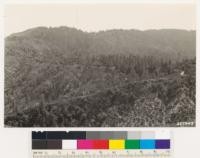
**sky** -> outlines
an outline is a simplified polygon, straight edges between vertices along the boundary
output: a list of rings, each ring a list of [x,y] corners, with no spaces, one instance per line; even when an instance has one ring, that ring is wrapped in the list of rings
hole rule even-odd
[[[5,12],[4,16],[5,20],[5,36],[9,35],[13,33],[20,32],[32,28],[40,26],[54,27],[63,26],[74,27],[80,29],[84,31],[92,32],[101,30],[114,29],[137,29],[141,30],[154,29],[166,29],[171,28],[192,30],[196,29],[196,8],[195,4],[191,3],[149,3],[140,3],[142,4],[134,3],[127,4],[7,4],[5,7]]]

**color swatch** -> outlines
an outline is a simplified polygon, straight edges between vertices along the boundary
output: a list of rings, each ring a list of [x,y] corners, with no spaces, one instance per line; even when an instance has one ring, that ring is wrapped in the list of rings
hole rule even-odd
[[[109,140],[109,149],[125,149],[125,140],[119,140],[121,139],[117,140]]]
[[[140,140],[126,140],[125,143],[125,149],[140,149]]]
[[[128,132],[124,131],[73,131],[69,132],[61,131],[48,131],[44,132],[32,132],[32,150],[36,149],[40,150],[49,149],[78,150],[92,150],[96,149],[109,150],[120,150],[129,149],[134,150],[138,149],[142,150],[163,149],[170,149],[170,134],[161,132],[156,133],[151,131],[142,131],[144,132],[136,131],[132,131]]]

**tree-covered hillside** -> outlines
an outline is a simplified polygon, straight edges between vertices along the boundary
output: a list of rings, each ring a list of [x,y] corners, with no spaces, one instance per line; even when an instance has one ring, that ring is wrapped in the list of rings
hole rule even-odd
[[[10,126],[29,127],[36,126],[99,126],[177,126],[182,122],[195,123],[195,58],[195,31],[175,30],[150,30],[146,31],[132,30],[116,30],[102,31],[95,33],[89,33],[73,28],[64,27],[54,28],[39,27],[22,32],[10,35],[5,40],[5,125]]]

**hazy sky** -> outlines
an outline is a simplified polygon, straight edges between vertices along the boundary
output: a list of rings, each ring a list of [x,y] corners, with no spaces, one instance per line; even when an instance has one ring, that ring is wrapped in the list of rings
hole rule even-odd
[[[30,5],[24,4],[7,5],[5,8],[5,35],[8,35],[12,33],[23,31],[27,29],[39,26],[64,26],[75,27],[82,30],[87,31],[96,31],[116,28],[129,29],[138,29],[142,30],[151,29],[174,28],[181,29],[195,29],[196,25],[195,5],[187,3],[179,4],[181,3],[173,4],[164,4],[160,3],[156,4],[152,4],[28,4]]]

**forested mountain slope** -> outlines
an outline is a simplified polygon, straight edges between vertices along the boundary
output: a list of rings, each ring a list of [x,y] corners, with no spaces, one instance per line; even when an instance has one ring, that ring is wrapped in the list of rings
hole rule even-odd
[[[9,126],[21,126],[25,127],[38,126],[176,126],[180,122],[195,122],[195,50],[195,31],[175,30],[150,30],[146,31],[130,30],[116,30],[102,31],[95,33],[89,33],[73,28],[64,27],[52,28],[39,27],[22,32],[10,35],[5,40],[5,124]]]

